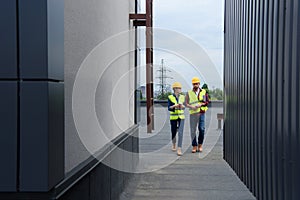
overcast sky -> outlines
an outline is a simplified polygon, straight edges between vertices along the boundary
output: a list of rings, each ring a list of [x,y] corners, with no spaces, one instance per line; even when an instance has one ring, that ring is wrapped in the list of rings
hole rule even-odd
[[[191,87],[190,81],[193,76],[199,76],[201,80],[201,85],[205,82],[210,84],[210,88],[215,87],[222,87],[223,71],[223,32],[224,28],[223,24],[224,20],[224,0],[153,0],[154,6],[153,21],[156,28],[166,29],[177,32],[173,34],[171,33],[162,39],[158,39],[154,37],[154,65],[160,65],[162,59],[164,59],[165,66],[170,68],[171,72],[167,73],[174,79],[167,79],[167,83],[171,84],[176,80],[183,82],[184,88],[186,90]],[[167,42],[172,49],[182,49],[187,48],[182,41],[187,41],[184,39],[178,42],[179,34],[190,39],[188,43],[193,42],[200,46],[204,51],[200,53],[194,49],[190,49],[190,55],[191,57],[196,56],[200,58],[197,64],[193,63],[194,64],[189,63],[190,59],[181,57],[170,52],[165,52],[155,48],[156,46],[160,46],[160,41]],[[211,64],[207,64],[205,55],[199,55],[204,53],[208,55],[211,62]],[[159,73],[156,68],[154,74],[155,77],[159,76]],[[196,70],[194,65],[197,65],[200,72]],[[205,68],[214,74],[205,72]],[[159,82],[159,79],[155,79],[154,82]],[[141,7],[143,13],[143,4]],[[215,70],[211,70],[214,66]],[[193,53],[198,55],[191,55]]]

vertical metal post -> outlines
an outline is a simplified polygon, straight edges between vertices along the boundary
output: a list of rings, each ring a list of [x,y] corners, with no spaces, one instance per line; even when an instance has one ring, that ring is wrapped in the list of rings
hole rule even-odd
[[[154,124],[153,99],[153,52],[152,48],[153,46],[152,25],[152,0],[146,0],[146,88],[147,108],[147,133],[151,133],[154,128]]]
[[[150,9],[151,19],[150,17],[151,25],[151,33],[150,37],[151,43],[151,52],[150,50],[151,58],[151,62],[152,66],[151,71],[151,84],[152,88],[151,91],[152,105],[151,103],[152,107],[151,106],[152,110],[152,130],[154,130],[154,96],[153,91],[154,93],[154,87],[153,82],[154,84],[153,67],[153,29],[152,31],[153,23],[153,0],[151,0],[150,3]]]

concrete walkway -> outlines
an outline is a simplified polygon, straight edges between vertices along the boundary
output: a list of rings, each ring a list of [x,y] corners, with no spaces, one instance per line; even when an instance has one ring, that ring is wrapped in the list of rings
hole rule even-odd
[[[136,174],[127,185],[124,191],[120,196],[121,200],[143,200],[147,199],[156,200],[181,200],[179,199],[190,200],[255,200],[253,196],[228,165],[223,159],[223,138],[222,131],[217,129],[216,113],[222,112],[222,108],[211,108],[206,116],[206,135],[203,153],[198,153],[192,154],[190,145],[191,141],[189,134],[189,123],[188,112],[186,109],[186,119],[184,132],[183,147],[184,154],[180,157],[171,151],[170,132],[170,127],[168,119],[168,113],[165,107],[155,107],[155,131],[151,134],[146,134],[145,118],[141,118],[140,141],[140,159]],[[143,117],[146,109],[142,108],[142,115]]]

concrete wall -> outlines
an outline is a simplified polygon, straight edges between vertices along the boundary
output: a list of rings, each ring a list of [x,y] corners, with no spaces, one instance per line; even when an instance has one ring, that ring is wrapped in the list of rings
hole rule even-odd
[[[90,156],[90,154],[81,141],[74,123],[72,109],[72,92],[76,75],[81,65],[84,60],[98,44],[116,34],[134,28],[129,20],[129,13],[134,13],[135,9],[135,1],[125,0],[65,0],[65,83],[65,108],[66,112],[65,121],[65,138],[66,142],[65,163],[65,171],[68,172]],[[108,138],[114,138],[134,124],[134,100],[133,96],[134,88],[134,75],[123,76],[134,67],[134,53],[129,53],[113,60],[108,68],[99,70],[103,73],[98,85],[95,97],[95,102],[96,113],[101,127]],[[134,35],[130,35],[120,43],[107,50],[108,55],[116,49],[121,48],[129,48],[134,46]],[[100,149],[104,144],[100,140],[93,142],[94,147]],[[93,124],[86,123],[87,133],[96,129]],[[104,55],[100,54],[90,62],[101,62]],[[97,79],[100,75],[91,73],[89,77],[86,77],[87,81],[93,79]],[[112,111],[112,98],[115,109]],[[86,134],[82,130],[79,134]],[[116,85],[119,80],[121,84]]]

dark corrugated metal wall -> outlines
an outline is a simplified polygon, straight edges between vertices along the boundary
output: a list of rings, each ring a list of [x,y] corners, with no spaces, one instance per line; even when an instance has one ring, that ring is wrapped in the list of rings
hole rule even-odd
[[[283,200],[295,200],[300,198],[300,127],[300,120],[299,116],[300,110],[300,70],[300,0],[225,0],[225,37],[224,76],[225,98],[224,157],[242,180],[258,199]]]

